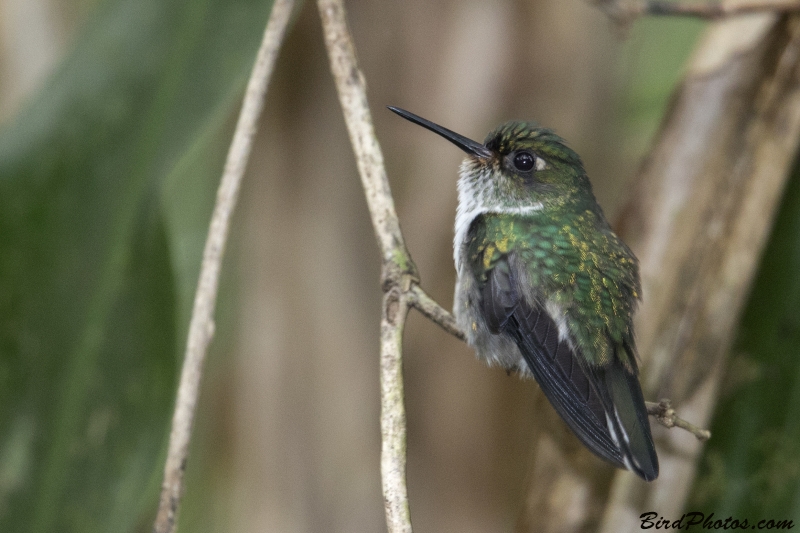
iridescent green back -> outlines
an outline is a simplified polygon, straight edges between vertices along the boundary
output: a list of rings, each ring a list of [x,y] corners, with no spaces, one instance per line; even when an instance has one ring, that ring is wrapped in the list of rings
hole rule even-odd
[[[499,259],[510,254],[518,254],[525,265],[530,284],[530,297],[536,298],[542,306],[550,302],[563,311],[573,339],[586,361],[601,366],[609,363],[615,353],[628,368],[635,366],[632,315],[641,293],[636,258],[623,242],[611,231],[599,212],[588,209],[577,213],[562,212],[557,216],[543,212],[524,216],[485,214],[474,222],[468,245],[468,259],[477,280],[485,280],[486,274]]]

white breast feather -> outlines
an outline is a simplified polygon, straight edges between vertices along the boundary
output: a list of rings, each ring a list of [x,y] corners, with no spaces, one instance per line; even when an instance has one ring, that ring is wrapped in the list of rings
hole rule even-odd
[[[454,248],[454,259],[457,272],[461,272],[461,256],[467,233],[472,222],[477,216],[485,213],[528,214],[542,209],[543,205],[540,201],[527,206],[517,206],[513,207],[501,205],[493,193],[493,181],[490,174],[492,170],[486,167],[480,171],[484,174],[477,178],[466,179],[465,176],[474,171],[470,160],[466,159],[462,164],[460,170],[461,177],[458,182],[458,204],[455,225]]]

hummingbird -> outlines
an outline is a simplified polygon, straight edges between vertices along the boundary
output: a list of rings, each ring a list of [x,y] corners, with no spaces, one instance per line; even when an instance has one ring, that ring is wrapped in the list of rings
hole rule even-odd
[[[637,257],[612,230],[595,198],[581,159],[556,133],[530,122],[509,121],[489,133],[482,144],[400,108],[389,106],[392,112],[447,139],[468,154],[460,166],[453,256],[457,274],[453,315],[480,360],[526,377],[533,377],[561,418],[590,451],[617,467],[630,470],[648,482],[658,477],[658,462],[638,375],[637,356],[632,317],[641,294]]]

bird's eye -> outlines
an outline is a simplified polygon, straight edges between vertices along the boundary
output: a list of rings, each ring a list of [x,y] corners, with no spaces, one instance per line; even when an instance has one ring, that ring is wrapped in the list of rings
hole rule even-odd
[[[514,156],[513,161],[514,166],[516,170],[523,172],[528,172],[532,170],[535,166],[536,160],[535,156],[529,152],[525,151],[520,151]]]

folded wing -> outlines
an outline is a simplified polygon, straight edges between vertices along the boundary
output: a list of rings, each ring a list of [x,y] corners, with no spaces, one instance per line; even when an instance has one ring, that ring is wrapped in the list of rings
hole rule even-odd
[[[482,290],[482,309],[489,329],[493,334],[508,335],[515,341],[536,380],[552,405],[574,433],[592,452],[619,467],[631,469],[646,480],[654,480],[658,474],[658,465],[640,386],[636,375],[628,371],[616,357],[610,364],[600,367],[583,363],[553,319],[541,305],[529,301],[518,291],[517,276],[507,258],[502,258],[490,270]]]

